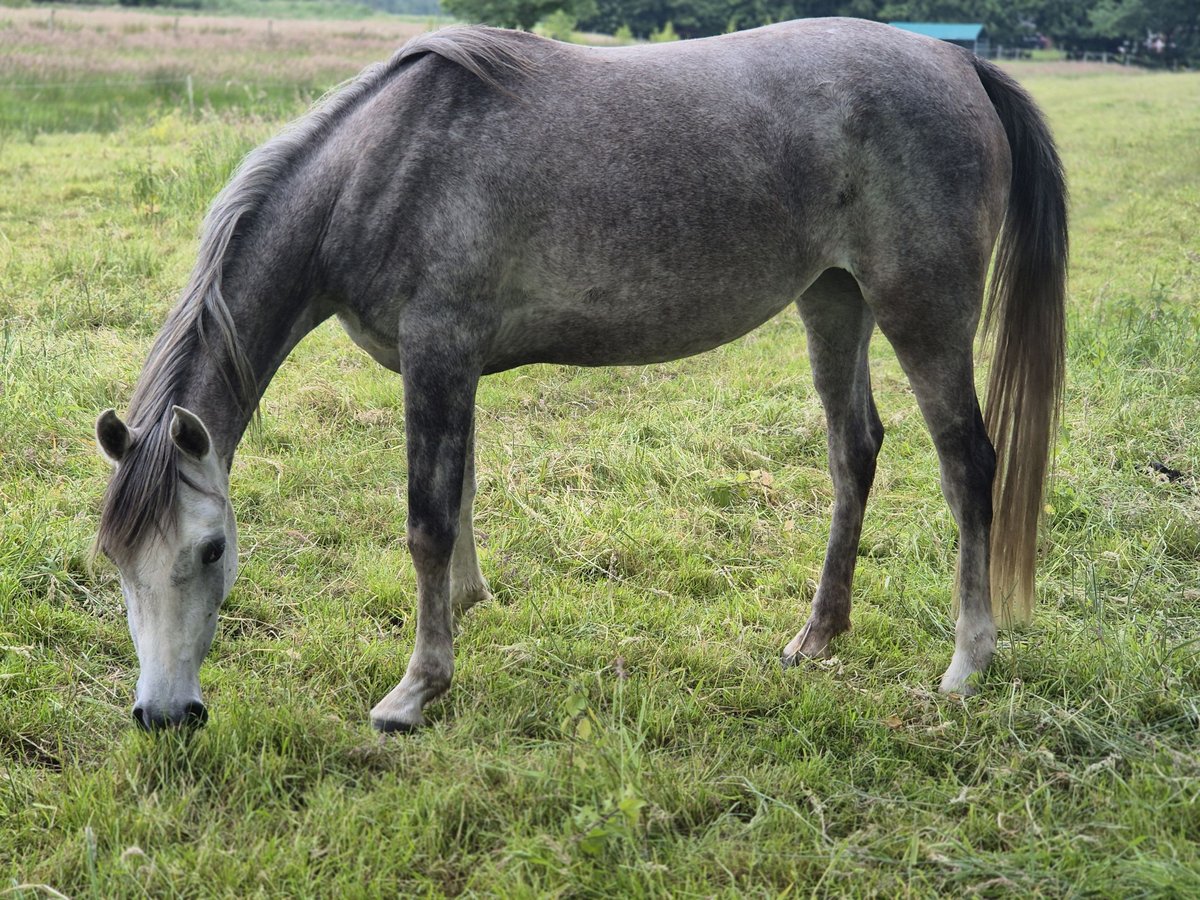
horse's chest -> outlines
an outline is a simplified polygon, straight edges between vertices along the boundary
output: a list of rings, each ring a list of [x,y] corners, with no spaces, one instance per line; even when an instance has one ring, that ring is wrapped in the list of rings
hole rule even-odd
[[[397,331],[394,322],[390,336],[385,325],[379,322],[363,319],[350,309],[338,312],[338,318],[344,329],[353,341],[379,363],[392,371],[401,372],[402,367],[397,338]]]

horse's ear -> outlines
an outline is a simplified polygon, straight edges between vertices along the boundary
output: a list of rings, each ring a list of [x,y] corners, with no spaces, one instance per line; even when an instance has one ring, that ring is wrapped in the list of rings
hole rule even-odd
[[[172,440],[181,451],[190,456],[199,459],[208,454],[211,448],[211,440],[208,430],[198,416],[183,407],[173,405],[170,432]]]
[[[133,442],[133,436],[130,430],[113,409],[107,409],[99,417],[96,424],[96,436],[98,445],[103,455],[111,462],[115,464],[121,462],[128,452]]]

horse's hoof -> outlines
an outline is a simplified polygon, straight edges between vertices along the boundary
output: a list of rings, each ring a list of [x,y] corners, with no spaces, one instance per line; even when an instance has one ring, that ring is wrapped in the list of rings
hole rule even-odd
[[[374,729],[382,734],[410,734],[415,732],[423,726],[424,722],[413,723],[407,722],[397,719],[393,719],[371,716],[371,724]]]
[[[939,689],[941,693],[958,695],[968,697],[979,693],[978,680],[990,662],[994,653],[995,639],[995,629],[988,622],[988,626],[972,639],[964,641],[961,637],[949,665],[942,678]]]
[[[416,698],[402,696],[399,700],[390,695],[382,700],[371,710],[370,719],[373,728],[382,733],[411,733],[421,728],[425,723],[424,717]]]
[[[939,688],[939,692],[944,695],[951,697],[957,696],[965,698],[974,696],[980,693],[979,688],[969,683],[965,683],[955,686],[947,686],[944,682]]]
[[[972,672],[963,677],[954,677],[949,671],[944,675],[939,688],[939,692],[946,695],[955,695],[963,697],[970,697],[978,694],[980,690],[973,682],[973,678],[977,673]]]
[[[830,645],[833,638],[846,628],[832,628],[815,625],[811,618],[801,630],[785,648],[782,655],[783,664],[785,668],[796,665],[803,659],[824,659],[830,656]]]

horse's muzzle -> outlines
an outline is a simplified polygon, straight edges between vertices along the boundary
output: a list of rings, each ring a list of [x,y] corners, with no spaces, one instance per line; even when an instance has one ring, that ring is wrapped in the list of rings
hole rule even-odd
[[[133,707],[133,717],[135,722],[142,730],[151,731],[169,727],[190,728],[201,727],[207,722],[208,716],[207,710],[203,703],[198,701],[190,701],[177,709],[171,710],[158,710],[138,704]]]

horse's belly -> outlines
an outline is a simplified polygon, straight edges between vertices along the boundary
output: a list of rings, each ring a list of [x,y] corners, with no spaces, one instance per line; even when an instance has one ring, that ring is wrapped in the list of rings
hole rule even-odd
[[[790,283],[765,292],[674,298],[674,302],[648,296],[635,303],[631,297],[619,297],[620,302],[587,291],[572,302],[526,305],[505,315],[493,346],[489,370],[496,371],[527,363],[546,362],[586,366],[647,364],[682,358],[715,348],[755,329],[797,298],[804,286]]]

